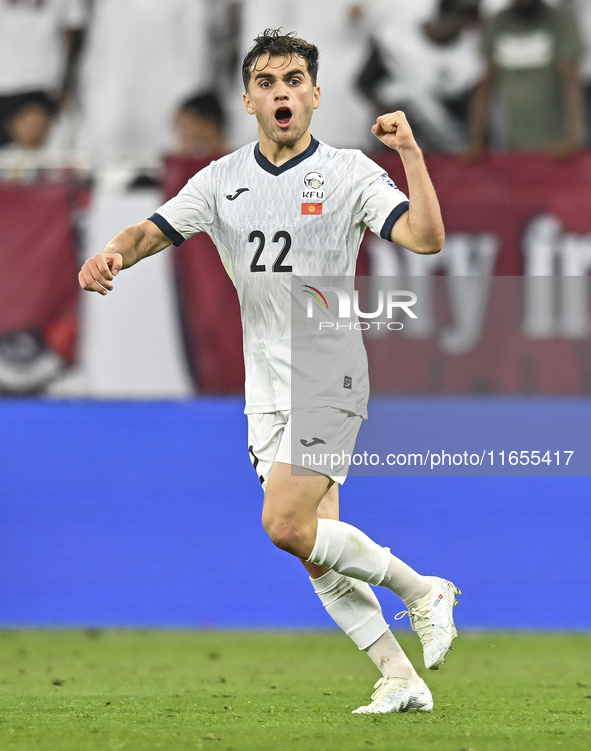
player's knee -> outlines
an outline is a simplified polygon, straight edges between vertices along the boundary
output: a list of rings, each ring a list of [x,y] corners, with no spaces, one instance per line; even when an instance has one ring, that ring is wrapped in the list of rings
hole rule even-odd
[[[302,545],[305,541],[305,534],[300,525],[294,521],[289,519],[263,516],[263,526],[274,545],[279,548],[298,556],[302,554]]]
[[[289,550],[297,538],[297,528],[295,524],[286,520],[276,519],[267,519],[263,518],[263,526],[273,544],[282,549]]]

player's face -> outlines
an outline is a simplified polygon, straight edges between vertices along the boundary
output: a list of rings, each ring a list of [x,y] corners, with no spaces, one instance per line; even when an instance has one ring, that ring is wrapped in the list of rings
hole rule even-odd
[[[307,132],[314,109],[318,107],[320,100],[320,88],[313,85],[306,62],[297,56],[281,57],[263,56],[257,61],[252,71],[248,91],[243,95],[246,111],[256,116],[260,128],[266,137],[275,144],[290,145],[295,143]]]

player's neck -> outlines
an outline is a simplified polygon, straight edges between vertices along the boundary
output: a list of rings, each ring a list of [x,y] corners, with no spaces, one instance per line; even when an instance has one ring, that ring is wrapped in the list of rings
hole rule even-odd
[[[272,141],[259,129],[259,148],[262,155],[274,166],[279,167],[291,159],[304,152],[310,145],[312,138],[308,129],[296,142],[289,144],[281,144]]]

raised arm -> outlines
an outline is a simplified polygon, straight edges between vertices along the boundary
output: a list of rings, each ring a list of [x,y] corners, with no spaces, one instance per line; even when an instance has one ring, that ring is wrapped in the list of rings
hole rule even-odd
[[[409,189],[409,211],[404,213],[393,226],[390,237],[391,240],[415,252],[423,254],[431,254],[439,252],[443,246],[445,238],[445,232],[438,200],[424,161],[422,153],[414,138],[412,131],[403,112],[398,111],[378,117],[371,131],[388,147],[398,151],[404,167]]]
[[[138,224],[127,227],[110,241],[101,253],[96,254],[85,262],[78,276],[80,285],[83,289],[105,295],[113,289],[113,280],[120,270],[128,268],[144,258],[159,252],[169,246],[172,242],[150,219]]]

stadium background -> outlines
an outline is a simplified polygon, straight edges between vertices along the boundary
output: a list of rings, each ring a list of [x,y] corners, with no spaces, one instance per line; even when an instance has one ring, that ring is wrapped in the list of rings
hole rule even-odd
[[[260,527],[261,491],[248,459],[241,387],[240,327],[236,299],[207,239],[198,238],[148,261],[117,279],[117,292],[106,299],[79,293],[75,277],[81,260],[101,248],[122,226],[144,219],[206,161],[172,156],[164,161],[161,186],[129,191],[120,189],[117,175],[130,176],[129,164],[119,154],[109,174],[98,168],[94,186],[69,167],[66,177],[0,184],[0,334],[29,331],[43,351],[20,368],[3,366],[0,408],[0,626],[331,627],[297,562],[273,548]],[[552,420],[559,413],[567,436],[571,420],[574,435],[588,411],[591,386],[590,318],[586,283],[573,294],[565,279],[587,276],[591,263],[591,220],[588,210],[590,153],[584,152],[562,163],[543,155],[492,155],[475,163],[444,153],[429,155],[429,166],[440,195],[448,232],[447,246],[434,265],[411,268],[405,252],[368,238],[360,260],[360,273],[393,275],[397,270],[427,278],[475,276],[485,281],[478,297],[484,305],[455,310],[452,280],[441,293],[432,330],[412,339],[368,342],[377,393],[394,410],[428,413],[435,400],[449,408],[440,418],[450,442],[462,442],[461,424],[479,425],[491,403],[509,416],[503,432],[493,436],[499,446],[521,428],[524,407]],[[587,462],[581,476],[349,478],[343,490],[342,514],[424,573],[444,573],[465,589],[457,625],[474,628],[588,629],[591,623],[588,587],[591,482]],[[400,166],[390,154],[369,151],[404,188]],[[497,286],[497,277],[518,278],[512,287]],[[543,279],[532,299],[530,281]],[[392,602],[384,601],[392,624]]]

